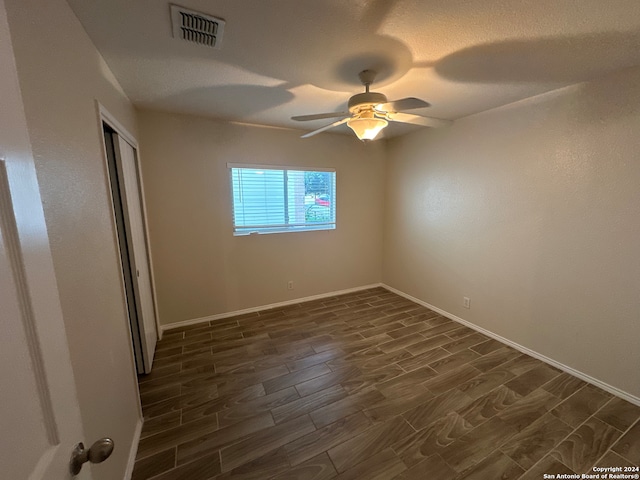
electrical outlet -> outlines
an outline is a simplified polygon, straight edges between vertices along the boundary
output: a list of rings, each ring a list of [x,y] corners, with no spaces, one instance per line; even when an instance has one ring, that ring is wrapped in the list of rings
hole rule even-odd
[[[463,304],[464,308],[470,309],[470,298],[468,297],[463,297]]]
[[[288,282],[287,286],[288,290],[293,290],[294,288],[294,282],[292,281],[288,281]]]

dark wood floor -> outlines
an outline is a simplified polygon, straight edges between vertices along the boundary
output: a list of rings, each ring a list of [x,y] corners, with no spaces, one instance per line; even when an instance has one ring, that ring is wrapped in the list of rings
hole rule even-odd
[[[139,379],[145,421],[133,478],[137,480],[272,479],[328,479],[539,480],[546,474],[589,472],[594,465],[619,467],[640,465],[640,408],[392,293],[380,288],[236,317],[169,332],[159,344],[152,373]]]

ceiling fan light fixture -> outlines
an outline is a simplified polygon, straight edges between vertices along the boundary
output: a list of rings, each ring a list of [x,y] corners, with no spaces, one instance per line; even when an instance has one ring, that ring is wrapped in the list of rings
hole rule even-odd
[[[365,87],[365,92],[350,96],[348,103],[348,111],[303,115],[291,117],[294,121],[310,121],[328,118],[341,118],[332,123],[302,135],[301,138],[307,138],[330,129],[347,124],[361,141],[374,140],[383,129],[388,126],[388,121],[411,124],[429,127],[437,127],[451,124],[451,121],[402,112],[408,110],[428,107],[430,104],[418,98],[409,97],[389,102],[384,94],[370,91],[370,86],[376,76],[376,72],[372,70],[363,70],[358,76]]]
[[[381,130],[385,128],[388,124],[386,120],[372,116],[363,116],[352,118],[346,124],[352,129],[356,135],[361,140],[374,140]]]

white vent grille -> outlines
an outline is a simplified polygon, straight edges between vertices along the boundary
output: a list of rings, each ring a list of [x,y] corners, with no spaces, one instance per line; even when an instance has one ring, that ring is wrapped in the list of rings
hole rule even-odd
[[[171,13],[174,38],[178,38],[218,49],[221,48],[221,44],[225,21],[219,18],[186,9],[175,5],[171,5]]]

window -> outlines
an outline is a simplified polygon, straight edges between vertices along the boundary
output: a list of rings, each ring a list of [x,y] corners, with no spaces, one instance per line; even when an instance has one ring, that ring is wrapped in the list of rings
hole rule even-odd
[[[233,200],[234,235],[245,235],[255,233],[276,233],[281,232],[335,229],[336,223],[336,174],[334,170],[324,169],[315,169],[303,170],[298,167],[293,167],[229,164],[230,169]]]

